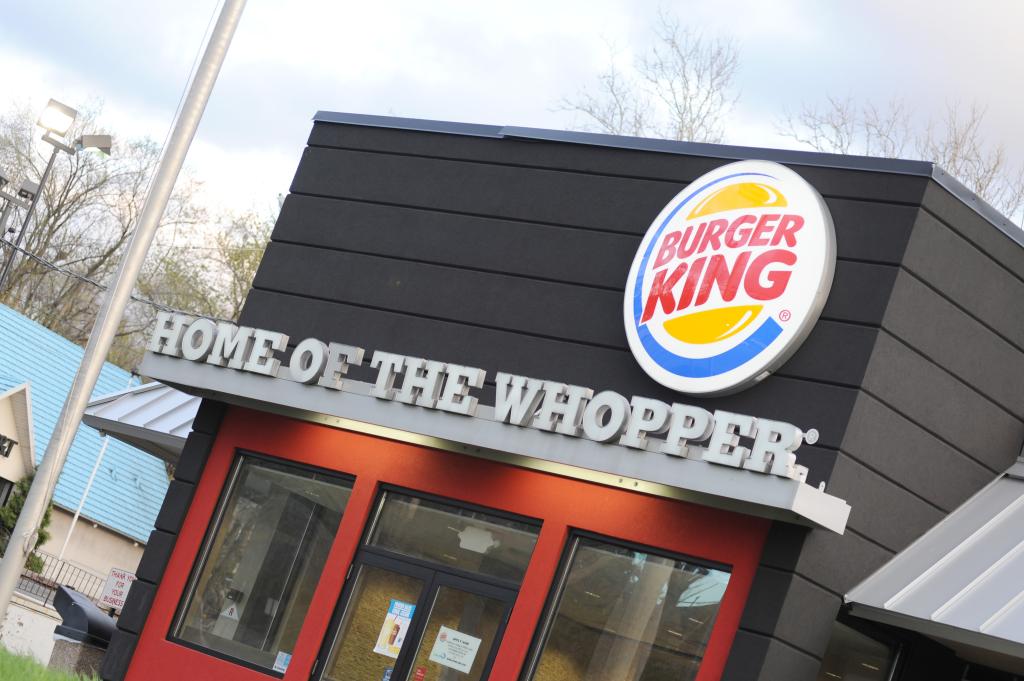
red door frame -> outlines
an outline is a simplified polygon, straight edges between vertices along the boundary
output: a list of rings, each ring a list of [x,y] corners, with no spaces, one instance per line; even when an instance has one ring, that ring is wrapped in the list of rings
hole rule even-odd
[[[385,483],[541,519],[544,523],[491,672],[492,681],[516,681],[524,662],[571,529],[578,529],[730,565],[733,571],[696,681],[718,681],[723,671],[770,524],[763,519],[637,493],[245,409],[233,407],[227,411],[147,619],[127,675],[128,681],[264,681],[274,677],[169,641],[167,635],[238,448],[355,475],[356,482],[294,650],[284,681],[307,681],[380,486]]]

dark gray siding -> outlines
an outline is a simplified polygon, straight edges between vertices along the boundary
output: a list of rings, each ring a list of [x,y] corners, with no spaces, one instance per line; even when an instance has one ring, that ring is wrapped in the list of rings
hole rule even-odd
[[[679,397],[648,379],[628,351],[621,321],[622,291],[630,261],[651,220],[670,198],[696,177],[726,161],[722,159],[578,144],[316,123],[241,318],[247,324],[284,331],[295,340],[311,336],[486,368],[490,377],[499,370],[671,400]],[[833,158],[811,156],[793,167],[824,195],[837,227],[838,259],[835,282],[820,322],[801,349],[774,375],[756,387],[725,398],[689,402],[785,420],[821,431],[820,442],[799,452],[814,484],[820,481],[854,507],[844,536],[774,524],[724,679],[810,681],[814,677],[843,594],[1013,461],[1024,435],[1024,326],[1015,312],[1024,298],[1023,250],[930,179],[895,164],[877,171],[837,167]]]
[[[104,681],[122,681],[126,674],[164,572],[183,524],[224,413],[225,405],[204,399],[193,422],[193,428],[183,449],[171,483],[136,573],[137,580],[132,584],[101,667],[100,676]]]

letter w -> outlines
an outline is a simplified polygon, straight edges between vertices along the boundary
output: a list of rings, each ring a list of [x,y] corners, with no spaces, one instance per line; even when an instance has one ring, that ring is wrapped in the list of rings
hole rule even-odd
[[[543,382],[539,380],[516,375],[498,372],[496,378],[495,418],[499,421],[521,426],[528,426],[533,419],[543,397]]]

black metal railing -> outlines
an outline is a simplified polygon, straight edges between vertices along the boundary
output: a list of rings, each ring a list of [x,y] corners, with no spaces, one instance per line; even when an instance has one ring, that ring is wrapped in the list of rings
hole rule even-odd
[[[17,592],[40,602],[45,606],[51,604],[58,586],[67,586],[85,595],[95,602],[99,601],[106,581],[106,577],[71,564],[45,552],[36,550],[34,554],[38,559],[30,559],[30,565],[24,569],[17,587]]]

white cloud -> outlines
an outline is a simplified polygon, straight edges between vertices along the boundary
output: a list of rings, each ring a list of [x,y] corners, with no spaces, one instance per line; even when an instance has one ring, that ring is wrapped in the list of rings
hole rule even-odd
[[[606,39],[621,48],[624,61],[649,41],[658,0],[526,0],[516,3],[485,3],[448,0],[368,3],[250,0],[187,163],[206,181],[205,197],[214,205],[239,210],[268,203],[287,188],[310,128],[310,116],[319,109],[545,127],[566,127],[572,116],[554,109],[558,99],[590,84],[607,61]],[[1024,4],[1013,0],[965,4],[951,0],[905,0],[901,2],[825,3],[806,0],[693,2],[659,3],[705,34],[735,37],[742,51],[741,100],[727,132],[727,141],[745,145],[779,146],[788,143],[775,133],[774,122],[784,110],[829,94],[883,100],[901,94],[921,109],[936,109],[949,99],[960,98],[987,103],[990,136],[1007,144],[1015,158],[1024,158],[1024,138],[1017,133],[1018,121],[1024,118],[1024,54],[1015,33],[1024,22]],[[74,105],[99,96],[105,101],[105,119],[119,135],[163,137],[215,3],[211,0],[135,3],[95,0],[89,3],[23,3],[0,24],[0,62],[5,66],[0,106],[28,98],[41,104],[50,95]]]

